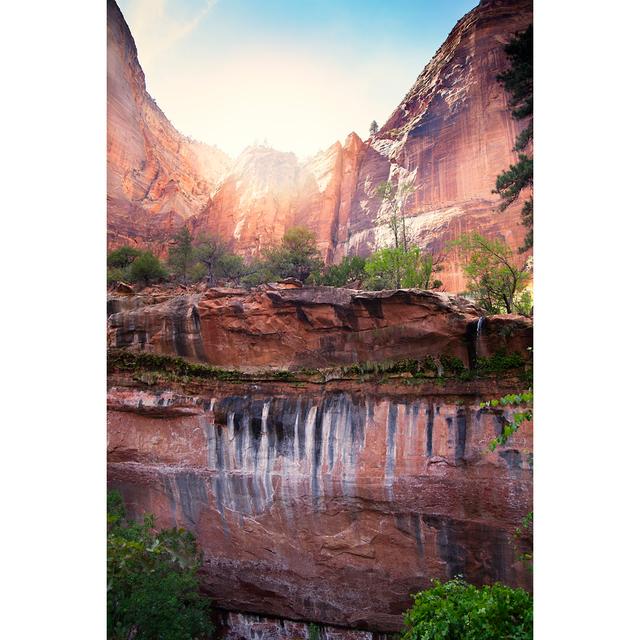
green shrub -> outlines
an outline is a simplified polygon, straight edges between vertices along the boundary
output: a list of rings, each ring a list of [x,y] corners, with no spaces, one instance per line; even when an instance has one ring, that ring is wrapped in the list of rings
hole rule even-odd
[[[128,270],[129,277],[132,282],[147,285],[164,280],[167,276],[166,271],[159,259],[150,252],[143,252],[143,253],[134,260]]]
[[[522,589],[515,589],[496,583],[490,586],[476,587],[458,578],[442,584],[434,579],[432,588],[414,595],[415,604],[405,615],[405,625],[407,629],[403,636],[403,640],[531,640],[533,636],[533,597]]]
[[[304,227],[293,227],[286,231],[279,247],[265,252],[266,270],[276,275],[280,278],[295,278],[304,283],[311,274],[320,270],[323,264],[320,254],[317,248],[315,234]]]
[[[107,266],[111,268],[119,268],[124,269],[131,265],[135,259],[142,254],[141,250],[128,246],[123,246],[109,253],[107,257]]]
[[[445,372],[451,373],[455,375],[461,374],[465,369],[464,363],[459,357],[450,355],[440,355],[440,361]]]
[[[412,247],[405,251],[402,247],[380,249],[373,253],[366,261],[364,268],[366,276],[365,285],[367,289],[374,290],[401,288],[416,288],[429,289],[435,285],[430,281],[434,269],[433,258],[430,254],[422,254],[418,247]]]
[[[156,530],[153,515],[146,515],[142,524],[126,521],[123,500],[118,492],[109,492],[107,502],[107,634],[109,640],[127,640],[134,637],[138,640],[186,640],[210,638],[214,630],[210,620],[210,601],[198,593],[197,571],[201,563],[194,536],[181,529]]]
[[[129,278],[129,274],[128,269],[119,268],[120,267],[107,268],[107,283],[112,284],[118,282],[126,282]]]
[[[207,268],[204,264],[200,263],[196,263],[188,268],[187,273],[187,282],[199,282],[205,279],[208,275]]]
[[[327,267],[321,275],[317,277],[316,283],[322,285],[336,287],[343,287],[352,282],[364,280],[365,274],[365,259],[359,256],[345,256],[340,263]]]
[[[530,289],[525,289],[514,301],[514,306],[516,313],[527,316],[531,316],[533,311],[533,299]]]
[[[509,353],[501,349],[488,358],[477,358],[477,369],[484,373],[500,373],[511,369],[515,369],[523,367],[525,362],[523,356],[518,353]]]

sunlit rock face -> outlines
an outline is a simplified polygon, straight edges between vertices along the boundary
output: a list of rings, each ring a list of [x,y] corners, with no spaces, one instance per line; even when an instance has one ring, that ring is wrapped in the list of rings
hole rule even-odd
[[[354,252],[364,256],[376,247],[389,245],[391,240],[385,212],[380,210],[380,200],[375,197],[375,188],[381,181],[390,179],[414,183],[416,190],[407,202],[408,227],[412,240],[436,254],[445,253],[447,242],[467,232],[476,231],[492,237],[501,237],[513,248],[521,245],[525,230],[520,224],[520,201],[503,213],[497,213],[498,196],[491,194],[497,176],[518,158],[512,149],[517,135],[526,124],[514,120],[507,105],[507,96],[495,77],[509,66],[503,48],[513,34],[526,28],[532,21],[532,0],[484,0],[477,7],[462,18],[375,138],[368,141],[361,161],[356,191],[351,207],[345,238],[337,243],[336,256]],[[438,276],[450,292],[465,289],[459,255],[452,251],[443,264],[444,269]]]
[[[251,257],[260,255],[264,250],[278,243],[287,229],[296,226],[306,227],[315,234],[319,251],[324,259],[330,261],[334,247],[348,216],[354,191],[359,157],[364,145],[356,134],[352,133],[347,138],[344,146],[339,142],[301,164],[294,154],[282,152],[263,146],[250,147],[241,154],[203,212],[194,222],[194,232],[213,234],[229,240],[231,247],[240,254]]]
[[[229,158],[217,148],[191,140],[178,133],[146,91],[144,74],[138,62],[136,47],[128,27],[114,0],[107,1],[107,206],[109,247],[115,247],[124,244],[148,245],[162,251],[167,241],[186,219],[202,210],[222,175],[229,169]]]
[[[342,388],[274,384],[201,386],[197,393],[166,385],[143,390],[130,386],[135,382],[122,376],[110,379],[108,423],[109,482],[123,493],[130,513],[154,512],[160,526],[182,526],[194,532],[204,552],[203,582],[218,606],[228,609],[379,631],[399,631],[403,612],[411,604],[410,594],[428,586],[430,579],[462,575],[476,583],[499,581],[529,587],[528,571],[517,561],[519,550],[511,535],[531,506],[531,426],[526,424],[506,446],[490,454],[486,445],[502,431],[503,415],[479,407],[480,399],[505,393],[506,387],[486,382],[462,393],[459,388],[412,388],[401,385],[346,385]]]
[[[485,358],[501,350],[528,355],[527,349],[532,343],[532,321],[519,315],[484,319],[481,335],[476,334],[481,311],[467,300],[441,293],[410,290],[366,292],[326,287],[308,287],[297,289],[277,289],[264,287],[257,290],[210,289],[205,292],[171,296],[167,294],[131,296],[112,294],[108,302],[108,345],[112,347],[179,356],[224,367],[284,368],[317,367],[443,355],[457,356],[468,367],[475,353]]]

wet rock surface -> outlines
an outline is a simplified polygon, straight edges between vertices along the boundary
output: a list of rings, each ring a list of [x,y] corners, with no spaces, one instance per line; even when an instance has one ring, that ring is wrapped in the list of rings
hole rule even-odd
[[[391,640],[391,636],[368,631],[354,630],[324,625],[315,625],[311,623],[232,612],[221,612],[216,619],[220,640],[309,640],[314,637],[320,640]]]
[[[140,390],[112,377],[109,395],[109,483],[122,491],[131,514],[154,512],[160,526],[182,526],[194,531],[204,552],[203,582],[220,608],[383,632],[400,630],[403,611],[411,604],[410,594],[424,588],[434,576],[445,579],[459,574],[476,583],[499,581],[528,587],[530,576],[517,559],[518,551],[511,535],[531,507],[531,426],[527,424],[505,446],[490,454],[486,445],[502,431],[503,417],[497,411],[480,409],[480,399],[501,394],[505,388],[476,387],[476,392],[444,387],[433,393],[400,385],[351,384],[347,389],[324,388],[302,389],[292,384],[256,385],[220,384],[193,389],[165,386]]]

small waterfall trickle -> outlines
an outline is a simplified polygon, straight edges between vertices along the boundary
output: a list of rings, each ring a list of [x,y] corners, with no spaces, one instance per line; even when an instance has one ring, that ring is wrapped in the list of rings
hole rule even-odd
[[[485,318],[486,317],[482,316],[478,319],[477,323],[475,341],[474,349],[476,358],[476,363],[478,357],[482,357],[483,353],[481,348],[482,344],[481,340],[483,327],[485,322]]]
[[[469,367],[472,370],[476,368],[477,362],[477,350],[479,339],[485,319],[484,316],[482,316],[476,320],[469,322],[466,327],[465,340],[467,348]]]

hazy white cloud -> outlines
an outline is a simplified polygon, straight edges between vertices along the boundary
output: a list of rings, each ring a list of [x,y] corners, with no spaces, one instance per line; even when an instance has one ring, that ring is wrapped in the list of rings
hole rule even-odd
[[[140,60],[143,66],[150,66],[158,55],[192,32],[215,4],[218,0],[202,0],[202,6],[190,14],[181,13],[180,3],[170,2],[166,0],[128,0],[128,23],[136,41]]]

